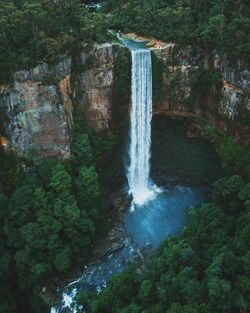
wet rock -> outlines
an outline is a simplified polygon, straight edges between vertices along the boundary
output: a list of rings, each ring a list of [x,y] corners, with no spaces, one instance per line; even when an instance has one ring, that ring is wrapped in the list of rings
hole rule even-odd
[[[148,250],[152,249],[153,246],[152,245],[148,240],[145,245],[145,248],[144,249]]]
[[[93,251],[93,256],[97,258],[100,258],[115,252],[116,251],[122,249],[125,245],[126,244],[125,237],[124,229],[120,227],[115,227],[110,230],[110,231],[106,238],[97,244],[97,245]]]
[[[55,289],[50,288],[46,287],[43,287],[41,293],[39,295],[42,300],[50,307],[51,307],[58,301],[59,293],[57,293]]]
[[[126,208],[126,204],[124,198],[125,197],[118,197],[120,198],[116,198],[113,202],[114,209],[119,212],[125,211],[127,207]]]
[[[144,257],[140,249],[139,248],[135,251],[137,251],[137,253],[141,260],[144,260]]]

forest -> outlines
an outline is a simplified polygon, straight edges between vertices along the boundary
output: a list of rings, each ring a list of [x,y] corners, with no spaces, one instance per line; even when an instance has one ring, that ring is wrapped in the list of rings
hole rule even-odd
[[[111,140],[103,138],[93,133],[79,113],[75,118],[75,123],[72,135],[71,159],[67,163],[51,158],[45,158],[35,163],[33,157],[23,158],[11,152],[7,153],[1,148],[0,154],[1,160],[0,182],[1,190],[1,288],[0,312],[39,312],[47,308],[38,296],[44,283],[65,273],[73,267],[85,261],[94,242],[107,231],[107,221],[109,202],[104,198],[102,178],[98,173],[100,173],[100,155],[105,154],[110,158],[113,144]]]
[[[105,3],[104,8],[113,15],[111,27],[121,30],[125,32],[132,31],[152,36],[168,42],[174,42],[182,46],[190,44],[199,46],[200,48],[211,50],[216,49],[221,52],[225,52],[233,59],[237,57],[248,59],[250,50],[249,41],[249,33],[250,23],[249,18],[250,10],[248,1],[240,0],[211,1],[199,0],[195,1],[185,0],[178,1],[172,0],[162,1],[158,0],[146,1],[141,0],[133,1],[112,0]]]
[[[84,291],[78,292],[75,306],[83,305],[87,313],[99,312],[106,313],[110,312],[119,313],[131,312],[136,313],[161,313],[165,312],[174,313],[210,313],[247,312],[249,307],[250,277],[249,266],[250,262],[249,245],[250,228],[249,221],[250,188],[249,175],[250,154],[248,150],[242,149],[229,137],[219,134],[214,128],[206,127],[206,133],[216,139],[219,146],[219,153],[226,175],[214,183],[211,202],[202,204],[201,208],[193,208],[189,211],[190,219],[190,225],[184,227],[181,238],[169,237],[146,267],[143,273],[135,274],[133,264],[130,269],[112,278],[107,288],[98,295]]]
[[[145,1],[141,0],[135,1],[114,0],[104,1],[102,9],[94,13],[89,11],[85,5],[88,1],[74,0],[70,1],[66,0],[59,1],[43,0],[2,0],[0,6],[1,25],[0,34],[1,51],[0,56],[1,73],[0,82],[10,81],[15,70],[44,62],[51,63],[61,59],[80,48],[86,48],[90,43],[106,41],[111,35],[107,33],[107,29],[113,29],[125,32],[132,31],[152,36],[167,42],[171,41],[183,46],[190,44],[199,46],[204,49],[214,49],[227,53],[233,60],[237,57],[248,60],[250,54],[249,33],[250,25],[249,14],[250,8],[247,0],[207,1],[203,0],[193,1],[185,0],[179,1],[169,0],[165,1],[155,0]]]
[[[94,244],[108,232],[111,206],[106,190],[115,184],[112,165],[118,149],[117,138],[108,138],[95,133],[75,104],[74,113],[74,126],[71,131],[71,155],[68,161],[52,158],[36,159],[34,155],[21,156],[12,151],[7,151],[0,145],[0,295],[0,313],[34,313],[49,312],[47,306],[38,295],[45,284],[49,281],[57,279],[86,261]],[[78,293],[73,304],[78,312],[97,313],[246,313],[250,310],[250,149],[238,143],[233,137],[211,125],[203,124],[203,133],[208,140],[213,143],[220,159],[224,175],[213,184],[210,201],[189,210],[189,224],[184,226],[180,237],[169,236],[146,265],[144,271],[139,273],[134,270],[138,264],[132,264],[128,269],[113,277],[100,294],[84,290]],[[94,44],[117,40],[108,29],[125,33],[132,32],[153,37],[166,42],[175,42],[180,48],[189,45],[198,47],[202,50],[226,54],[232,63],[239,59],[249,63],[250,49],[250,6],[248,0],[130,0],[109,0],[101,2],[101,7],[93,12],[86,6],[89,1],[72,0],[0,0],[0,84],[12,84],[16,70],[31,68],[39,64],[54,64],[81,51],[89,51]],[[209,84],[199,84],[199,76],[193,100],[209,92]],[[116,87],[122,90],[121,97],[127,100],[128,96],[123,89],[127,82],[123,72]],[[202,72],[209,82],[218,78]],[[126,60],[121,60],[122,65],[126,72]],[[161,94],[154,97],[161,99]]]

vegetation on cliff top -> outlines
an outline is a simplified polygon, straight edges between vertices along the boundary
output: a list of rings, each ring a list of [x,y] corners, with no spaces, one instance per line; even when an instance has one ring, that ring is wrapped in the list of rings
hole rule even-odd
[[[89,11],[85,4],[90,1],[78,0],[64,0],[60,1],[42,0],[2,0],[0,4],[0,63],[1,69],[0,82],[6,82],[12,79],[14,72],[19,69],[26,68],[39,64],[56,62],[69,55],[73,50],[85,47],[94,42],[108,40],[110,36],[106,29],[117,29],[125,32],[133,31],[146,35],[150,35],[165,41],[172,41],[182,46],[189,44],[207,49],[216,48],[232,57],[248,59],[250,54],[250,31],[250,8],[247,0],[232,0],[228,1],[210,0],[189,1],[159,0],[144,1],[138,0],[127,1],[119,0],[113,0],[103,1],[103,9],[96,12]]]
[[[111,27],[118,30],[125,32],[133,31],[145,35],[150,35],[161,40],[174,42],[183,46],[190,44],[209,49],[217,48],[217,50],[228,53],[229,56],[249,59],[250,51],[250,31],[250,8],[248,0],[198,0],[194,1],[186,0],[179,1],[171,0],[154,0],[148,1],[134,0],[130,1],[116,0],[108,0],[104,2],[104,11],[112,14]]]
[[[16,70],[26,68],[43,63],[52,63],[68,56],[72,50],[85,47],[89,44],[107,39],[108,17],[106,14],[98,13],[91,13],[87,8],[82,0],[64,0],[60,1],[42,0],[2,0],[0,3],[0,63],[1,70],[0,77],[0,82],[5,82],[10,80]]]

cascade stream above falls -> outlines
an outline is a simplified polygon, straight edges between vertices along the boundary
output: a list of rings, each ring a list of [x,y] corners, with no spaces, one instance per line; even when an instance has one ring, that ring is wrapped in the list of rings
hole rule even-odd
[[[114,228],[119,230],[119,234],[116,240],[119,244],[110,243],[110,252],[98,257],[90,263],[83,266],[82,275],[61,290],[61,300],[51,311],[51,313],[76,312],[75,309],[69,308],[77,291],[84,289],[98,292],[105,287],[110,277],[128,267],[131,261],[150,257],[153,251],[161,245],[168,235],[179,235],[182,227],[188,222],[188,209],[192,206],[199,206],[207,197],[209,190],[201,186],[183,183],[182,179],[169,182],[166,174],[166,185],[162,178],[163,170],[160,174],[161,179],[157,182],[157,175],[152,175],[158,187],[155,186],[151,178],[151,138],[154,142],[152,146],[152,156],[158,148],[157,141],[162,144],[162,154],[159,158],[163,164],[170,150],[175,150],[176,141],[172,141],[164,131],[160,130],[160,140],[153,136],[158,132],[151,129],[152,113],[152,68],[151,51],[145,48],[145,43],[138,43],[122,38],[121,42],[130,49],[132,62],[131,95],[130,125],[128,151],[129,157],[125,168],[127,176],[128,188],[124,188],[132,197],[132,201],[123,212],[122,218]],[[185,136],[180,135],[176,140],[186,147],[178,154],[189,155],[195,148]],[[210,154],[206,151],[194,154],[193,162],[199,163],[201,158],[205,158]],[[213,166],[214,158],[207,160]],[[164,130],[168,128],[168,124],[164,124]],[[106,241],[111,240],[107,237]]]

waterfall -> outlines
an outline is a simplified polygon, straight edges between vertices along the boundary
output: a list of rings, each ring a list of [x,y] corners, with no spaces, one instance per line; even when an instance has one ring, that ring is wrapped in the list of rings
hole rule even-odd
[[[138,50],[131,50],[132,58],[132,80],[131,91],[132,93],[131,98],[132,106],[130,116],[130,143],[129,154],[130,162],[127,175],[130,191],[133,197],[133,203],[140,205],[150,198],[151,198],[154,193],[150,179],[150,161],[151,139],[152,102],[152,74],[151,51],[146,49],[140,49]]]

